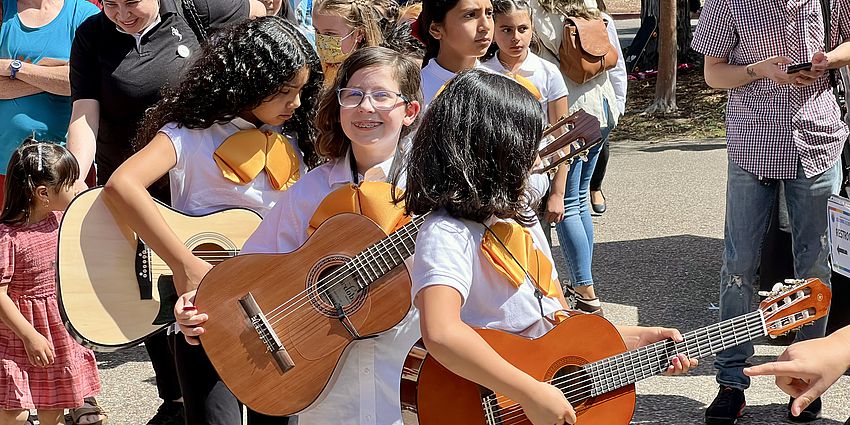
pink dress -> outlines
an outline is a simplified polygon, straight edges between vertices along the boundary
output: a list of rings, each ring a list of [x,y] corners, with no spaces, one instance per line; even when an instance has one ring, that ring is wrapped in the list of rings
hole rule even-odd
[[[33,224],[15,227],[0,224],[0,284],[8,284],[8,295],[28,321],[54,345],[55,363],[46,368],[32,366],[29,362],[24,344],[4,323],[0,323],[0,410],[73,408],[83,406],[83,398],[95,395],[100,392],[100,381],[93,352],[74,341],[65,328],[58,308],[55,281],[55,267],[58,238],[58,227],[63,213],[54,212],[42,221]]]

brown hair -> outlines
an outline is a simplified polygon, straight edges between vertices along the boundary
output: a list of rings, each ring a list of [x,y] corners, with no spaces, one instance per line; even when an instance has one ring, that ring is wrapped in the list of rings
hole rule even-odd
[[[7,169],[4,190],[5,199],[2,212],[0,216],[0,223],[11,225],[20,225],[28,223],[30,215],[30,211],[34,201],[36,189],[40,186],[45,186],[50,190],[57,192],[62,188],[72,186],[79,177],[80,172],[78,163],[74,156],[65,148],[57,144],[39,141],[29,136],[12,154]]]
[[[585,0],[539,0],[540,6],[546,11],[550,13],[557,13],[569,17],[575,17],[587,19],[599,19],[601,16],[598,9],[588,9],[584,1]]]
[[[395,24],[399,17],[400,10],[395,0],[321,0],[315,7],[315,13],[340,16],[353,28],[362,30],[363,39],[357,47],[376,46],[384,43],[384,34]]]
[[[386,67],[393,70],[395,80],[398,82],[401,93],[410,101],[423,102],[422,98],[419,65],[406,55],[388,48],[377,46],[370,46],[356,51],[342,63],[333,86],[326,89],[322,94],[316,119],[316,124],[319,134],[316,146],[316,151],[320,156],[330,159],[343,157],[349,149],[350,141],[343,131],[340,121],[340,106],[337,99],[337,89],[344,87],[358,70],[374,67]],[[407,136],[418,123],[419,117],[417,121],[402,129],[401,137]]]

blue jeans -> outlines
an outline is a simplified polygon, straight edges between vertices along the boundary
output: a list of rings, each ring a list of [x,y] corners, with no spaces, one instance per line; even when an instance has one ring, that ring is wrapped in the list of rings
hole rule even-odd
[[[763,241],[768,227],[779,184],[784,186],[786,203],[791,227],[795,278],[819,278],[828,286],[831,274],[828,262],[829,248],[827,238],[827,201],[830,195],[837,193],[840,182],[840,168],[838,164],[821,174],[806,179],[802,166],[798,166],[797,178],[777,181],[762,181],[730,160],[728,166],[725,226],[724,236],[725,244],[720,286],[720,319],[725,320],[751,311]],[[751,380],[741,372],[754,352],[753,343],[745,343],[718,353],[715,362],[717,383],[743,390],[749,386]],[[797,331],[797,341],[824,336],[826,325],[826,317]]]
[[[579,160],[574,161],[568,172],[564,203],[565,208],[564,219],[556,225],[558,239],[569,269],[570,281],[573,286],[587,286],[593,284],[591,269],[593,245],[593,225],[588,205],[589,185],[602,145],[601,143],[589,150],[586,162]],[[603,135],[608,132],[603,128]]]

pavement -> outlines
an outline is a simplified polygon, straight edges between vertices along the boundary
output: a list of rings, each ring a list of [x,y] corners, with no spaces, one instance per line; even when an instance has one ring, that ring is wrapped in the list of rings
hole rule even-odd
[[[686,331],[718,322],[719,272],[721,264],[726,156],[725,145],[721,139],[662,143],[623,141],[612,142],[609,169],[604,185],[609,211],[594,219],[596,241],[593,264],[597,290],[609,319],[618,324],[671,326]],[[637,384],[637,403],[632,424],[702,424],[705,408],[717,392],[711,358],[707,358],[688,376],[650,378]],[[111,425],[143,425],[158,407],[154,376],[142,346],[123,351],[97,354],[103,386],[99,401],[109,412]],[[788,399],[774,384],[772,378],[755,378],[747,394],[748,408],[739,425],[785,424],[785,405]],[[823,418],[813,424],[842,424],[850,415],[850,378],[844,376],[824,397]],[[782,352],[787,341],[765,339],[757,340],[755,363],[771,361]],[[565,267],[559,248],[554,250],[559,268]]]

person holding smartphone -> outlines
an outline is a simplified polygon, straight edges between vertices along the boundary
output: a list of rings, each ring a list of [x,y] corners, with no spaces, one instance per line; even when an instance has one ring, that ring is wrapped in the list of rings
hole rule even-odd
[[[825,71],[845,66],[850,62],[850,3],[835,2],[829,16],[831,43],[827,43],[821,1],[804,2],[780,1],[780,8],[754,8],[740,2],[710,0],[705,3],[692,43],[694,49],[705,55],[705,78],[708,85],[729,90],[726,124],[727,128],[728,166],[724,259],[720,278],[720,319],[724,320],[750,311],[764,237],[779,187],[784,188],[792,236],[795,277],[816,277],[828,283],[831,275],[828,260],[826,204],[830,195],[837,192],[841,176],[839,160],[843,145],[850,132],[842,118]],[[719,353],[715,362],[719,393],[705,412],[706,424],[733,424],[742,415],[745,404],[744,391],[751,383],[743,371],[754,352],[752,343],[747,343]],[[802,411],[789,412],[789,420],[810,422],[819,416],[821,404],[817,397]],[[796,333],[799,340],[823,337],[827,320],[822,319]]]

